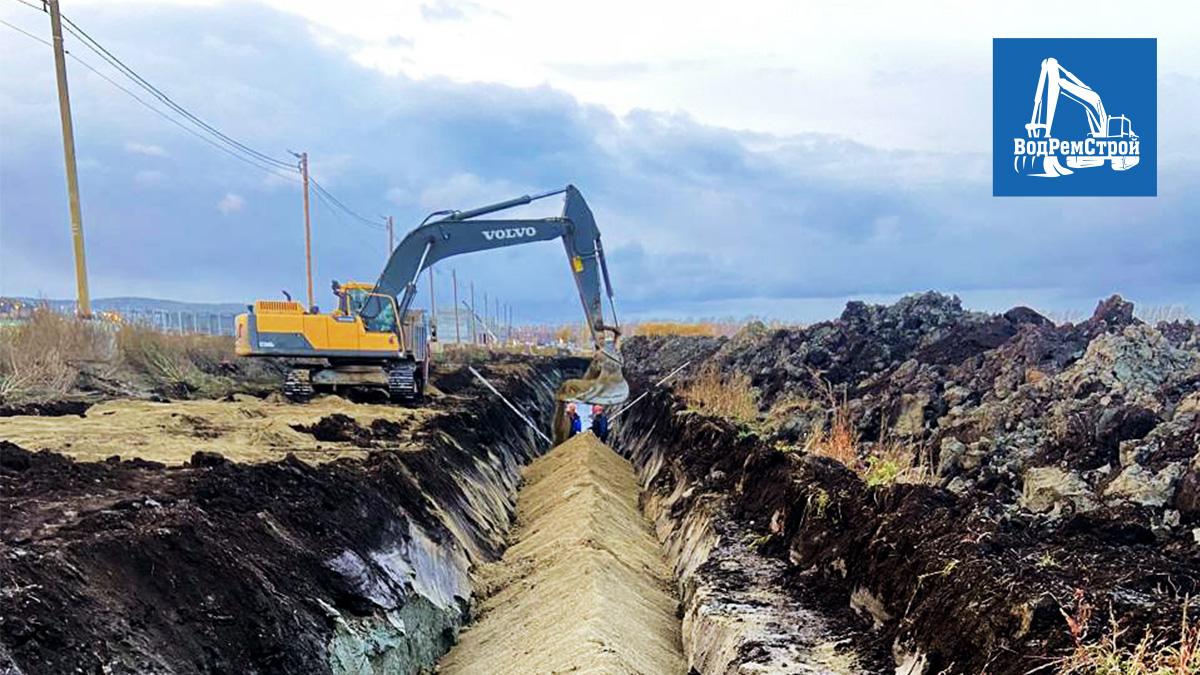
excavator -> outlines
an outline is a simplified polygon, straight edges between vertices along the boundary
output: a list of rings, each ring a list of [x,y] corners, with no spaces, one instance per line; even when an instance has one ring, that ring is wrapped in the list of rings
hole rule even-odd
[[[555,239],[563,243],[595,348],[592,362],[583,379],[568,381],[560,391],[561,397],[608,406],[626,400],[629,392],[619,348],[621,332],[600,235],[590,208],[577,188],[571,186],[531,196],[527,195],[466,211],[446,210],[431,213],[395,247],[376,283],[333,283],[339,306],[327,315],[293,300],[258,300],[236,319],[235,353],[240,356],[292,359],[293,365],[284,382],[283,393],[290,400],[303,403],[319,393],[366,389],[382,390],[397,403],[422,399],[429,376],[430,358],[426,327],[420,312],[412,308],[420,273],[442,259],[462,254]],[[562,216],[530,219],[484,219],[487,215],[563,194]],[[613,325],[606,324],[602,305],[601,280],[612,310]]]
[[[1109,117],[1099,95],[1074,75],[1061,66],[1055,58],[1043,59],[1030,123],[1025,125],[1029,138],[1050,138],[1060,94],[1080,104],[1085,109],[1090,129],[1089,138],[1096,142],[1121,141],[1135,141],[1139,138],[1132,130],[1131,121],[1123,115]],[[1073,174],[1072,169],[1099,167],[1107,161],[1113,170],[1124,171],[1138,164],[1140,157],[1136,156],[1078,154],[1066,156],[1066,167],[1062,165],[1054,153],[1041,156],[1018,155],[1014,161],[1016,171],[1036,176],[1053,177]]]

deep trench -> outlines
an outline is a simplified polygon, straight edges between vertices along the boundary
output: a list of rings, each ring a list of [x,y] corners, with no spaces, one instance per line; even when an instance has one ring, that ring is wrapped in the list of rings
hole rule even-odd
[[[478,400],[416,433],[420,451],[375,454],[361,462],[314,466],[292,459],[258,466],[207,461],[171,470],[141,462],[73,463],[45,452],[25,457],[20,479],[140,491],[142,502],[78,518],[54,544],[7,536],[0,571],[3,588],[28,590],[0,595],[0,673],[329,673],[361,675],[427,672],[461,640],[463,647],[447,661],[447,672],[580,672],[685,674],[811,672],[879,672],[833,637],[842,628],[807,610],[777,586],[782,563],[758,554],[715,492],[697,497],[708,477],[689,475],[663,440],[663,401],[654,399],[616,425],[612,448],[592,447],[590,461],[568,468],[510,409],[458,371],[442,379],[441,387]],[[584,360],[556,358],[487,371],[501,392],[543,429],[549,428],[557,384],[583,372]],[[539,547],[555,565],[563,542],[546,543],[537,526],[572,539],[575,522],[593,522],[596,532],[584,532],[565,567],[577,573],[540,578],[523,560],[498,577],[481,573],[505,555]],[[590,604],[577,632],[564,622],[523,643],[520,632],[545,619],[538,606],[526,607],[524,623],[487,629],[488,613],[503,617],[508,605],[538,597],[549,617],[560,603]],[[551,496],[520,512],[518,498],[524,468],[529,487]],[[625,532],[641,529],[648,544],[626,549]],[[510,671],[470,664],[509,663]],[[605,530],[613,532],[619,545],[604,544]],[[553,494],[587,492],[587,500]]]

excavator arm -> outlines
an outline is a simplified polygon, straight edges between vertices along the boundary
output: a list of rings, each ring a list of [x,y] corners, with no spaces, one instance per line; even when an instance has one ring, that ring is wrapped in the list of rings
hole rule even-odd
[[[619,349],[620,328],[600,235],[592,213],[582,195],[573,185],[561,189],[533,196],[525,196],[466,211],[435,212],[404,238],[392,254],[371,295],[358,314],[367,319],[384,309],[383,298],[395,298],[400,327],[405,325],[405,319],[415,297],[420,273],[440,260],[456,255],[560,238],[563,243],[596,351],[585,377],[565,381],[556,394],[559,401],[578,400],[600,404],[615,404],[627,400],[629,389],[622,372],[623,364]],[[564,196],[562,216],[536,219],[485,219],[480,217],[560,194]],[[612,310],[613,324],[605,324],[601,292],[601,280]]]
[[[601,279],[611,304],[613,296],[598,230],[590,209],[579,190],[569,184],[566,188],[534,196],[526,196],[467,211],[440,212],[430,215],[443,217],[422,224],[407,235],[393,252],[375,287],[375,293],[396,297],[401,325],[417,293],[417,281],[421,272],[443,259],[457,255],[560,238],[564,245],[594,344],[598,349],[604,346],[604,333],[611,333],[614,341],[620,333],[613,304],[614,324],[605,324],[602,305]],[[563,194],[563,211],[560,217],[533,219],[483,219],[479,217],[527,204],[559,194]]]

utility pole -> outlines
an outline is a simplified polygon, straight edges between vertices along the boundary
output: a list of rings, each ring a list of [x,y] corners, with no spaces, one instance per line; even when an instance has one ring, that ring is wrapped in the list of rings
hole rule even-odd
[[[502,327],[502,323],[500,311],[500,302],[497,297],[495,300],[495,312],[493,315],[493,331],[498,337],[503,334]]]
[[[312,311],[315,305],[313,289],[312,261],[311,250],[311,232],[309,198],[309,182],[308,159],[307,152],[300,153],[300,167],[303,179],[303,199],[305,235],[306,268],[308,311]]]
[[[459,303],[457,291],[456,269],[452,267],[452,276],[453,298],[455,322],[455,341],[456,345],[461,343],[459,312]]]
[[[475,305],[475,295],[473,281],[470,281],[470,293],[471,301],[470,308],[472,317],[471,324],[471,336],[473,344],[478,344],[478,334],[476,325],[477,319],[476,320],[477,315]]]
[[[484,344],[487,344],[488,338],[488,334],[490,331],[490,327],[488,319],[488,306],[489,308],[488,296],[486,292],[483,293],[483,313],[482,322],[484,330],[484,333],[482,337]]]
[[[80,199],[73,133],[61,23],[61,16],[58,0],[47,0],[51,23],[64,152],[65,168],[69,198],[69,205],[74,252],[77,287],[77,312],[79,316],[86,318],[91,316]]]
[[[438,341],[437,318],[437,310],[433,268],[431,265],[428,269],[430,295],[431,317],[431,337],[432,341]]]
[[[389,260],[394,248],[394,244],[393,227],[394,225],[392,216],[388,216],[387,219],[388,245],[388,256]]]

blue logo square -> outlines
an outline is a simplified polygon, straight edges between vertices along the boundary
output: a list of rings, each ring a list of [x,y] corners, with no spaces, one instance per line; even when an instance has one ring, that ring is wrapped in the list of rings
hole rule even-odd
[[[993,196],[1157,196],[1157,40],[1153,38],[994,38],[993,43]]]

